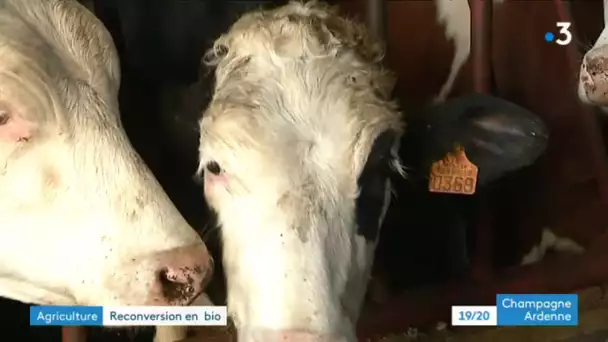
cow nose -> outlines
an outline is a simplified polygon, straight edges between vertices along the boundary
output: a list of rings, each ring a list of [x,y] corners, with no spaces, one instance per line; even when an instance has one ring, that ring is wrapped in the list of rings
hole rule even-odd
[[[592,57],[586,56],[581,69],[580,80],[586,96],[589,101],[595,104],[604,105],[608,104],[608,58],[602,56]]]
[[[193,246],[179,248],[164,252],[157,256],[159,261],[158,282],[159,290],[164,300],[171,305],[187,305],[203,292],[206,285],[213,273],[213,260],[204,244],[198,244]]]
[[[592,75],[597,73],[606,71],[607,68],[608,70],[608,58],[602,55],[591,56],[587,55],[585,58],[585,62],[587,66],[587,69]]]

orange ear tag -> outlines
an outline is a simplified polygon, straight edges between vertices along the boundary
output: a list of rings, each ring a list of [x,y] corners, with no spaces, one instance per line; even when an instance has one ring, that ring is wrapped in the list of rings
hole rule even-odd
[[[429,185],[429,192],[442,193],[470,195],[475,194],[478,172],[478,167],[469,161],[465,153],[464,149],[457,146],[455,152],[449,153],[442,159],[432,164]]]

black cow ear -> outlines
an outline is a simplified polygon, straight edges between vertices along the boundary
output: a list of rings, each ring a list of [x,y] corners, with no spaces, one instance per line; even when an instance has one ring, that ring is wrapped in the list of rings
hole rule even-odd
[[[478,103],[464,111],[458,139],[465,148],[471,161],[479,167],[479,175],[478,180],[481,185],[486,184],[502,177],[509,172],[515,171],[531,164],[545,151],[548,141],[549,133],[547,128],[538,116],[523,108],[501,99],[489,97],[478,97],[470,99]]]
[[[399,137],[397,131],[389,129],[381,133],[374,141],[369,153],[368,158],[366,163],[366,167],[373,167],[382,163],[388,163],[391,157],[391,152],[396,141]]]
[[[433,162],[442,158],[448,153],[453,151],[455,146],[463,147],[468,159],[479,168],[478,184],[483,185],[502,177],[507,173],[520,169],[533,163],[546,149],[549,133],[547,128],[538,116],[525,109],[505,100],[487,95],[475,94],[451,100],[439,105],[428,108],[422,115],[415,115],[411,127],[414,131],[406,142],[408,151],[417,149],[418,158],[416,166],[428,171]]]

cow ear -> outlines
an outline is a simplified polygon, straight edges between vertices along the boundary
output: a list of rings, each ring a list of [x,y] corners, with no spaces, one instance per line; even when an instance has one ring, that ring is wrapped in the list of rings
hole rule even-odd
[[[532,164],[546,149],[548,138],[548,130],[538,116],[525,109],[507,101],[489,95],[475,94],[451,100],[429,108],[414,117],[412,140],[406,143],[424,147],[420,151],[417,167],[422,167],[425,172],[429,170],[432,163],[442,158],[458,146],[463,147],[468,159],[479,168],[478,184],[483,185],[498,179],[508,173]]]
[[[34,124],[13,111],[11,107],[4,103],[0,103],[0,141],[9,142],[25,141],[29,140],[33,131]]]

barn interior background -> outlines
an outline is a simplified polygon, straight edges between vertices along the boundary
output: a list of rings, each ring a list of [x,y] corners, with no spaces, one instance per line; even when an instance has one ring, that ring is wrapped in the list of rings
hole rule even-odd
[[[380,310],[371,311],[370,318],[361,320],[361,334],[367,336],[380,331],[394,331],[396,327],[418,326],[449,319],[449,305],[470,305],[494,303],[496,293],[529,293],[566,292],[605,282],[607,273],[601,265],[605,265],[607,184],[606,180],[605,123],[593,110],[582,105],[575,95],[581,56],[595,41],[602,29],[602,2],[530,1],[508,1],[490,6],[488,1],[470,0],[472,11],[484,12],[484,6],[493,8],[491,19],[472,13],[472,54],[457,78],[450,98],[485,89],[476,88],[473,69],[482,68],[490,77],[487,91],[529,109],[541,117],[550,130],[549,145],[543,157],[533,166],[515,173],[498,182],[485,196],[489,204],[479,212],[476,229],[477,247],[473,253],[473,269],[464,279],[435,287],[409,291]],[[418,103],[432,100],[446,80],[454,53],[454,44],[447,40],[443,26],[437,23],[436,5],[425,1],[387,1],[388,51],[388,65],[399,74],[396,96],[403,102]],[[540,240],[541,228],[546,226],[588,248],[586,256],[558,258],[534,266],[517,267],[522,255]],[[554,30],[558,21],[571,21],[575,37],[569,46],[550,44],[543,40],[545,32]],[[369,4],[364,1],[345,1],[340,4],[349,12],[361,15]],[[475,29],[481,26],[480,20],[486,21],[486,27],[476,35],[486,34],[485,46],[476,45]],[[475,59],[475,48],[488,50],[481,52],[482,59]]]
[[[484,13],[484,7],[494,7],[491,16],[472,16],[473,52],[456,79],[450,98],[484,90],[531,110],[543,119],[551,133],[546,153],[532,166],[511,174],[476,196],[481,198],[473,213],[473,225],[470,229],[471,269],[456,275],[423,279],[424,268],[438,267],[439,261],[415,264],[404,255],[386,253],[384,260],[392,259],[393,268],[378,269],[376,275],[390,282],[391,271],[410,278],[420,278],[418,282],[382,290],[391,300],[376,299],[360,321],[361,339],[406,331],[408,327],[434,327],[438,321],[448,321],[450,305],[492,304],[496,293],[570,292],[608,281],[608,238],[605,233],[608,222],[608,163],[605,144],[606,126],[600,117],[577,99],[575,90],[581,53],[595,41],[602,29],[602,1],[505,0],[503,4],[491,6],[485,0],[469,0],[474,13]],[[221,252],[215,231],[205,229],[208,225],[202,191],[191,180],[197,161],[198,132],[196,122],[207,99],[191,95],[209,87],[209,74],[199,73],[198,66],[203,52],[220,32],[224,31],[238,14],[261,5],[274,6],[285,1],[97,0],[91,6],[111,32],[121,55],[123,75],[120,99],[124,125],[135,147],[149,165],[185,217],[205,235],[216,256]],[[445,82],[455,53],[453,42],[446,37],[444,26],[438,23],[436,2],[415,0],[335,0],[345,13],[366,20],[369,8],[386,13],[387,65],[399,75],[395,95],[404,106],[422,106],[431,102]],[[568,237],[588,249],[585,255],[552,258],[536,265],[520,266],[521,257],[539,242],[543,227],[549,227],[561,236]],[[59,329],[46,328],[28,329],[27,308],[17,308],[16,303],[3,304],[3,316],[10,316],[8,326],[20,331],[24,341],[59,341]],[[573,41],[568,47],[543,41],[545,32],[554,30],[557,21],[572,21]],[[149,341],[151,334],[139,332],[137,339],[132,333],[90,331],[90,341]],[[442,254],[428,242],[416,241],[415,227],[402,227],[408,234],[397,236],[415,239],[398,240],[404,250],[415,244],[426,245],[431,253]],[[220,268],[209,292],[212,297],[221,301],[224,295]],[[446,227],[437,227],[435,234],[441,234]],[[475,80],[481,69],[482,81]]]

